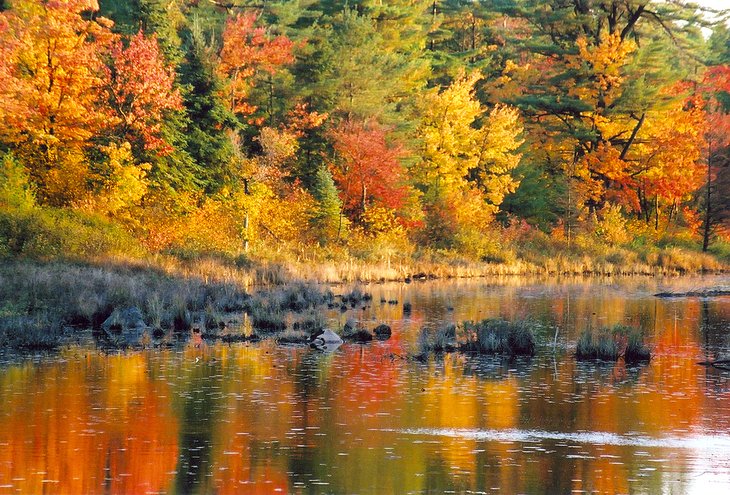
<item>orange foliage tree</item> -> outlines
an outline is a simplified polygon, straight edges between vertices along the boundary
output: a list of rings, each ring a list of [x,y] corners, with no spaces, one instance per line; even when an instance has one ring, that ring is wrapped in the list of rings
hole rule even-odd
[[[101,146],[96,149],[107,157],[99,162],[117,162],[116,150],[122,149],[125,141],[159,152],[166,148],[159,132],[166,111],[181,109],[181,95],[173,88],[174,74],[170,68],[164,66],[155,37],[146,38],[141,32],[131,40],[125,49],[119,36],[111,31],[112,21],[92,14],[99,10],[96,0],[16,0],[10,3],[10,9],[0,13],[0,118],[5,124],[0,128],[0,139],[9,145],[27,168],[37,188],[39,201],[53,205],[77,204],[86,200],[96,185],[110,181],[105,175],[114,174],[115,167],[101,171],[90,166],[88,155],[90,149],[104,139],[122,142],[122,148]],[[142,163],[137,173],[125,168],[125,175],[143,179],[145,166]]]
[[[45,1],[41,0],[16,0],[10,3],[11,9],[0,13],[0,119],[4,124],[0,130],[2,140],[12,145],[23,160],[39,188],[39,199],[54,204],[65,204],[82,194],[89,171],[84,162],[83,148],[90,138],[100,133],[108,124],[108,117],[100,110],[98,92],[105,82],[104,58],[113,40],[110,21],[100,17],[93,20],[82,14],[98,10],[97,2],[88,0]]]
[[[248,102],[249,91],[255,84],[253,76],[260,72],[273,74],[281,67],[294,61],[293,51],[294,43],[285,36],[277,36],[271,39],[266,28],[256,26],[257,15],[252,13],[238,15],[227,21],[223,33],[223,46],[220,53],[219,71],[227,79],[228,83],[226,94],[230,107],[235,113],[248,117],[256,111],[256,106]]]

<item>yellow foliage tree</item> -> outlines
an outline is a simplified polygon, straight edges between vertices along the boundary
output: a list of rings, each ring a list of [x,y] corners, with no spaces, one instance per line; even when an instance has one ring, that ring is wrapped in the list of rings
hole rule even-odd
[[[512,173],[520,162],[521,156],[517,151],[523,142],[518,136],[522,135],[523,129],[520,119],[519,112],[516,108],[505,105],[497,105],[492,109],[486,122],[479,131],[477,155],[478,160],[475,168],[470,170],[470,177],[482,192],[485,200],[491,207],[494,213],[502,203],[506,194],[514,192],[519,185],[519,181]]]

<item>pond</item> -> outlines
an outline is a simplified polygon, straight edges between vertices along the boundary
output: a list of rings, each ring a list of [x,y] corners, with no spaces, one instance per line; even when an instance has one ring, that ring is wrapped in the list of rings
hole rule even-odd
[[[384,321],[394,328],[391,339],[364,344],[346,343],[330,354],[295,346],[278,346],[272,342],[227,344],[190,341],[174,349],[105,353],[88,346],[73,347],[52,355],[3,358],[0,370],[0,493],[335,493],[358,494],[455,493],[730,493],[730,372],[698,365],[697,361],[730,356],[730,297],[656,299],[654,292],[730,284],[729,277],[662,279],[609,279],[436,281],[365,286],[374,297],[369,307],[328,315],[334,327],[354,316],[371,328]],[[411,359],[421,327],[497,316],[513,319],[530,318],[542,323],[536,357],[514,359],[448,354],[422,362]],[[653,352],[651,363],[632,367],[619,364],[576,362],[572,352],[581,329],[618,323],[642,327]],[[403,312],[403,302],[411,302],[412,310]]]

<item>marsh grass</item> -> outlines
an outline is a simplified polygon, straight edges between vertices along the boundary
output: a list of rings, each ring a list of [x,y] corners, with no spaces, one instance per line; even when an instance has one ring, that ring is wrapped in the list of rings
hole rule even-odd
[[[582,361],[591,360],[616,361],[623,356],[625,363],[636,363],[650,361],[651,351],[644,343],[643,335],[640,329],[619,324],[610,328],[604,327],[597,330],[587,329],[582,332],[577,342],[576,351],[576,358]]]
[[[431,353],[439,354],[446,352],[453,352],[457,350],[456,335],[456,325],[452,324],[445,324],[434,330],[424,327],[419,334],[417,342],[418,357],[423,357]]]
[[[459,350],[466,352],[473,352],[481,354],[506,354],[512,356],[531,356],[535,354],[536,345],[535,334],[537,323],[527,320],[512,322],[501,319],[486,319],[480,322],[465,321],[460,328],[460,341]]]
[[[150,270],[138,265],[122,263],[102,266],[71,262],[55,262],[9,261],[0,262],[0,301],[4,301],[0,314],[0,324],[4,325],[2,345],[29,348],[31,339],[42,345],[43,338],[26,339],[23,333],[12,329],[28,324],[34,335],[49,329],[65,327],[100,329],[102,323],[116,310],[136,307],[142,311],[145,324],[155,330],[167,329],[183,335],[195,327],[211,335],[222,329],[227,315],[248,313],[255,328],[268,334],[286,329],[286,314],[292,312],[311,311],[334,299],[332,293],[313,284],[302,283],[261,292],[251,295],[237,282],[192,276],[174,277],[162,270]],[[320,324],[310,314],[308,326]],[[56,340],[49,333],[49,342]]]
[[[352,290],[342,295],[342,300],[343,304],[348,304],[353,308],[358,305],[362,303],[366,303],[372,301],[372,295],[364,290],[357,284]]]
[[[310,334],[325,328],[326,322],[324,314],[320,311],[310,310],[299,317],[292,325],[293,330],[297,330],[306,332]]]
[[[307,344],[311,333],[303,330],[287,330],[277,335],[275,339],[277,343],[282,344],[290,344],[294,345]]]
[[[258,330],[265,333],[274,333],[282,331],[287,328],[286,316],[284,312],[275,305],[268,303],[258,302],[252,306],[250,311],[251,323],[254,329]]]
[[[589,330],[584,330],[581,334],[578,340],[576,350],[576,358],[579,360],[592,360],[615,361],[619,358],[619,348],[617,340],[610,333],[607,328],[597,332]]]
[[[650,361],[651,356],[651,352],[648,346],[645,345],[642,334],[638,331],[633,331],[628,334],[627,343],[624,352],[624,359],[626,363],[637,363]]]
[[[50,321],[41,315],[34,316],[36,317],[22,316],[14,316],[0,319],[0,347],[11,347],[18,350],[25,351],[44,351],[53,350],[59,347],[62,343],[63,329],[59,323]]]

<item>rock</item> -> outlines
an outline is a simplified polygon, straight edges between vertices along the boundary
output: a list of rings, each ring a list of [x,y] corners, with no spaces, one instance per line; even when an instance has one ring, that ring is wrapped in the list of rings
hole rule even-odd
[[[343,333],[346,334],[356,331],[358,325],[356,320],[352,318],[348,318],[343,328]]]
[[[345,336],[346,339],[352,341],[360,343],[364,343],[369,342],[373,340],[373,335],[365,329],[360,328],[354,332]]]
[[[131,307],[120,310],[114,310],[110,316],[102,323],[101,328],[110,339],[118,345],[139,345],[141,342],[148,328],[143,319],[141,311],[135,307]]]
[[[332,352],[338,348],[343,342],[342,338],[334,332],[328,329],[319,330],[310,336],[308,341],[311,348],[326,352]]]
[[[322,329],[317,331],[310,336],[308,340],[309,344],[314,347],[323,345],[328,344],[340,344],[343,342],[342,338],[330,329]]]
[[[380,340],[386,340],[390,337],[392,332],[391,327],[386,324],[379,324],[373,331],[376,338]]]
[[[664,298],[693,297],[717,297],[730,295],[730,288],[726,287],[718,287],[714,288],[709,288],[698,290],[694,290],[683,292],[662,292],[654,294],[655,297]]]
[[[127,331],[134,329],[143,329],[147,326],[144,321],[141,311],[136,307],[131,307],[120,310],[114,310],[110,316],[102,323],[101,327],[106,333]]]

